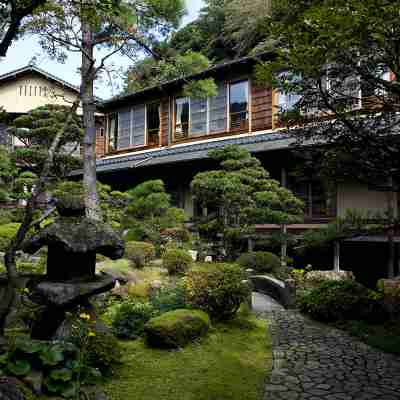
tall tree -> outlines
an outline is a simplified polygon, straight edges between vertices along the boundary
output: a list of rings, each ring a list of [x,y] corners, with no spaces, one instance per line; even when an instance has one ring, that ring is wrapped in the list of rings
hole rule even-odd
[[[237,54],[234,48],[236,42],[227,42],[225,38],[224,30],[226,18],[225,6],[231,2],[231,0],[205,0],[205,6],[201,9],[199,17],[196,20],[182,28],[173,35],[169,44],[174,49],[180,53],[184,53],[190,50],[201,53],[214,62],[221,62],[225,60],[229,60],[235,58]]]
[[[32,0],[28,1],[24,0],[0,0],[0,57],[5,57],[8,49],[14,40],[20,32],[20,29],[23,19],[33,13],[35,9],[44,4],[45,4],[46,0]]]
[[[125,86],[124,91],[126,93],[137,91],[145,88],[159,85],[164,82],[185,77],[192,74],[198,73],[210,67],[211,63],[203,54],[189,51],[183,54],[177,54],[174,52],[166,57],[158,60],[153,57],[150,57],[138,62],[126,72]]]
[[[28,30],[41,36],[41,43],[51,56],[64,60],[67,51],[79,52],[82,58],[81,67],[81,95],[84,124],[84,156],[83,179],[85,191],[85,203],[88,216],[95,219],[101,218],[96,186],[96,166],[95,143],[96,139],[94,83],[99,74],[105,67],[106,61],[113,55],[119,52],[133,57],[145,52],[152,54],[152,49],[162,36],[166,35],[171,29],[176,28],[184,12],[183,0],[89,0],[85,1],[67,0],[54,0],[49,2],[48,8],[40,10],[27,26]]]
[[[390,233],[394,222],[394,193],[400,189],[400,142],[397,134],[399,128],[400,88],[398,80],[400,69],[400,27],[398,23],[400,12],[400,2],[384,0],[352,0],[302,1],[294,2],[287,0],[273,3],[272,17],[266,20],[266,25],[275,42],[276,60],[259,66],[257,72],[258,80],[271,82],[281,92],[291,97],[291,106],[280,110],[281,122],[289,128],[294,128],[298,139],[302,142],[308,139],[326,144],[322,166],[357,180],[375,188],[387,191],[388,202],[387,213]],[[390,251],[388,275],[393,277],[394,247],[392,234],[389,234]]]

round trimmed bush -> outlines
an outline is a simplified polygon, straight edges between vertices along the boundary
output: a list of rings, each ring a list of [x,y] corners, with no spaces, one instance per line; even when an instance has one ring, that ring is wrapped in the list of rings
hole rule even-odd
[[[179,274],[185,273],[191,266],[193,262],[192,258],[187,251],[180,249],[167,249],[162,258],[164,269],[165,267],[170,275]]]
[[[208,315],[204,312],[199,310],[195,310],[177,309],[179,310],[170,311],[152,319],[145,325],[145,330],[146,340],[149,345],[153,347],[166,348],[177,348],[182,347],[207,333],[210,327],[210,321]]]
[[[87,347],[84,353],[85,361],[89,366],[99,369],[102,374],[106,374],[112,372],[114,365],[120,363],[122,353],[122,349],[116,337],[109,332],[106,331],[96,330],[95,335],[89,337]]]
[[[127,258],[135,268],[142,268],[150,261],[155,258],[155,249],[153,244],[147,242],[127,241],[125,248],[125,258]]]
[[[382,303],[376,297],[376,293],[368,289],[357,282],[348,280],[349,281],[328,281],[324,282],[298,299],[299,306],[301,311],[308,314],[314,319],[327,322],[342,320],[355,320],[359,319],[371,322],[379,322],[386,319],[387,314]]]
[[[20,224],[11,222],[3,225],[0,225],[0,251],[5,251],[11,240],[16,234],[19,228]]]
[[[281,268],[281,261],[279,257],[274,254],[270,252],[262,251],[256,251],[254,252],[244,253],[238,258],[237,263],[246,269],[250,268],[251,269],[258,273],[277,273]]]
[[[236,264],[222,264],[206,264],[195,267],[186,274],[183,280],[185,291],[186,303],[194,308],[198,308],[203,310],[209,314],[213,319],[220,320],[230,319],[235,315],[241,304],[250,296],[250,287],[246,279],[246,274],[240,266]]]
[[[143,334],[145,324],[153,317],[156,315],[153,306],[147,302],[137,302],[130,300],[124,302],[116,309],[112,323],[113,331],[117,337],[125,339],[135,339]]]

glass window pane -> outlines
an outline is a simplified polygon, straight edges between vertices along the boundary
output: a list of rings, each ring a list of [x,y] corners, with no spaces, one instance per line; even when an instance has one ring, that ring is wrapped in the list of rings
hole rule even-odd
[[[248,128],[248,81],[242,81],[230,85],[230,128],[234,130],[244,130]]]
[[[134,146],[144,146],[145,144],[145,105],[140,105],[133,108],[133,121],[132,144]]]
[[[208,105],[207,99],[191,99],[190,108],[190,136],[198,136],[207,134],[207,103]]]
[[[227,104],[227,93],[225,84],[218,84],[218,91],[216,96],[210,98],[210,132],[213,133],[217,132],[226,131],[227,121],[226,102]]]
[[[158,103],[147,104],[147,125],[148,145],[159,145],[160,121],[160,104]]]
[[[113,151],[117,149],[116,142],[118,134],[118,121],[117,114],[113,114],[109,116],[108,135],[108,151]]]
[[[131,110],[125,110],[118,113],[119,119],[119,124],[117,143],[117,148],[120,149],[126,148],[130,146],[130,139],[131,117]]]
[[[186,98],[182,98],[176,99],[175,110],[176,110],[175,131],[175,138],[177,139],[188,138],[189,122],[189,98],[185,97]]]

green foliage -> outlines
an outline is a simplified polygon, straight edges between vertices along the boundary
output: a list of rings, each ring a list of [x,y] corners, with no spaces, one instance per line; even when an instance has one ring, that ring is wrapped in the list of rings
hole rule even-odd
[[[164,215],[169,207],[170,197],[165,191],[164,184],[161,180],[151,180],[143,183],[128,191],[130,197],[130,201],[128,207],[128,214],[135,218],[140,219],[152,218]]]
[[[187,251],[179,249],[168,249],[162,256],[163,265],[168,271],[169,275],[181,274],[185,273],[189,269],[193,262],[192,258]]]
[[[9,151],[4,147],[0,145],[0,203],[9,201],[12,197],[13,188],[12,183],[13,179],[17,176],[18,172],[17,166],[15,162],[12,158]]]
[[[175,286],[166,286],[162,287],[158,290],[153,293],[150,298],[150,302],[153,306],[156,311],[160,314],[178,309],[182,309],[185,308],[185,292],[183,286],[179,284]]]
[[[170,206],[170,195],[165,192],[164,183],[160,180],[154,180],[145,182],[128,191],[129,197],[128,205],[123,220],[123,226],[129,229],[125,239],[128,241],[147,241],[153,243],[156,247],[157,254],[159,254],[161,245],[168,239],[168,235],[163,238],[163,231],[172,228],[178,229],[182,227],[185,217],[184,211]]]
[[[359,0],[299,1],[295,3],[286,0],[273,3],[272,18],[265,19],[265,27],[275,42],[275,56],[272,61],[260,64],[257,69],[257,81],[270,83],[281,92],[297,95],[297,102],[291,110],[279,109],[282,122],[285,126],[296,129],[296,140],[303,142],[309,140],[330,144],[321,151],[322,159],[318,167],[333,179],[350,178],[382,189],[382,182],[397,181],[400,174],[400,167],[395,154],[399,154],[399,142],[390,136],[398,130],[398,72],[400,68],[398,43],[400,32],[396,16],[400,11],[399,2]],[[384,75],[391,71],[393,75],[389,81]],[[387,185],[397,192],[398,184]],[[358,100],[360,91],[363,98]],[[326,124],[327,117],[331,123]]]
[[[123,339],[135,339],[143,334],[144,330],[144,325],[156,314],[151,304],[147,302],[143,303],[130,300],[126,300],[120,304],[115,313],[112,323],[113,330],[116,336]]]
[[[201,309],[205,311],[214,319],[219,320],[231,319],[239,309],[240,305],[247,299],[250,294],[250,290],[249,286],[246,282],[246,274],[240,266],[233,264],[204,264],[193,268],[187,273],[183,279],[187,304],[195,308]]]
[[[20,224],[18,223],[9,223],[4,225],[0,225],[0,251],[5,251],[11,240],[12,239],[13,239],[17,232],[19,228]]]
[[[273,274],[278,273],[281,268],[282,268],[280,258],[274,254],[269,252],[263,251],[256,251],[242,254],[238,259],[237,263],[246,269],[253,269],[257,273],[269,273]]]
[[[197,310],[191,310],[180,309],[171,311],[150,320],[145,327],[146,341],[151,347],[172,348],[178,348],[183,347],[194,340],[199,338],[207,333],[210,327],[210,321],[208,316],[205,312]]]
[[[131,241],[127,241],[125,247],[125,258],[127,258],[135,268],[144,268],[145,264],[152,260],[155,256],[155,248],[151,243],[143,242]]]
[[[10,134],[20,140],[25,146],[14,149],[13,157],[17,160],[23,160],[25,164],[30,166],[31,172],[38,173],[42,170],[44,163],[48,157],[48,151],[54,138],[59,131],[63,128],[68,117],[71,112],[69,107],[57,105],[46,105],[35,109],[15,119],[8,130]],[[76,168],[80,165],[79,160],[65,151],[66,145],[77,144],[81,143],[83,132],[81,126],[81,121],[78,115],[74,114],[56,149],[52,173],[58,176],[65,176],[71,169]]]
[[[78,348],[70,343],[64,342],[48,342],[29,339],[19,335],[10,345],[8,351],[0,357],[0,369],[5,373],[9,375],[15,376],[21,379],[28,375],[33,368],[42,372],[44,376],[44,387],[42,388],[46,393],[54,395],[60,395],[66,398],[70,398],[77,395],[77,370]]]
[[[94,330],[94,335],[89,336],[88,344],[84,354],[84,360],[85,364],[91,367],[99,369],[102,375],[107,375],[113,372],[113,369],[115,365],[120,363],[122,354],[122,348],[115,336],[107,331]]]
[[[198,173],[194,178],[191,184],[191,188],[195,199],[201,207],[207,208],[210,212],[208,216],[199,219],[198,224],[203,235],[215,240],[218,233],[223,235],[224,244],[226,248],[226,253],[232,257],[235,252],[235,246],[229,244],[251,231],[256,223],[274,223],[281,224],[301,221],[303,204],[301,200],[297,199],[290,191],[280,186],[279,182],[270,178],[269,174],[262,166],[259,160],[251,156],[248,151],[237,146],[227,146],[222,149],[212,151],[208,156],[220,163],[221,169]]]
[[[387,314],[381,302],[377,298],[376,294],[355,281],[327,281],[302,296],[299,300],[299,304],[301,311],[320,321],[332,321],[356,319],[365,320],[372,322],[379,322],[383,321],[387,318]]]
[[[125,92],[134,92],[149,87],[156,86],[164,82],[184,77],[201,72],[211,66],[210,62],[204,55],[191,51],[182,54],[170,55],[165,58],[158,60],[151,58],[147,58],[137,64],[126,72]],[[200,88],[201,96],[213,95],[215,93],[209,89],[214,87],[209,83],[207,86],[207,80],[201,80],[198,85],[194,85]]]
[[[210,59],[219,62],[237,57],[238,55],[234,48],[236,44],[227,38],[225,33],[226,15],[225,7],[231,1],[221,0],[207,0],[204,7],[201,10],[200,15],[195,21],[183,27],[177,32],[173,36],[170,43],[171,47],[181,53],[192,50],[202,53]]]

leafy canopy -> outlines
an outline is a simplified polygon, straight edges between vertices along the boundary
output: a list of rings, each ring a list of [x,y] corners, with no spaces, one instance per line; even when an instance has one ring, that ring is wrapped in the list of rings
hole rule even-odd
[[[302,217],[303,202],[298,199],[288,190],[280,185],[278,181],[271,179],[268,172],[264,169],[259,160],[251,156],[248,151],[236,146],[228,146],[210,152],[209,156],[220,164],[221,169],[198,173],[194,178],[191,184],[192,191],[195,199],[201,207],[206,208],[209,212],[207,217],[200,219],[200,224],[205,224],[205,229],[220,233],[226,237],[235,234],[241,235],[250,229],[256,224],[267,223],[284,224],[298,222]]]

